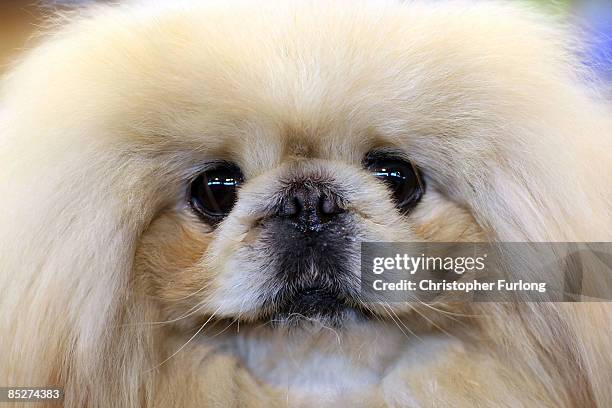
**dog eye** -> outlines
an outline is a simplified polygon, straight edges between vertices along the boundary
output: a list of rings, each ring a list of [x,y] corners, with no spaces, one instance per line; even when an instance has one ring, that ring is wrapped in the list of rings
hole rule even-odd
[[[209,221],[213,222],[218,222],[230,212],[234,205],[237,199],[237,189],[244,179],[242,173],[239,168],[235,165],[227,163],[217,166],[202,173],[195,179],[191,185],[190,194],[190,204],[197,212]]]
[[[391,190],[397,207],[404,210],[414,207],[420,200],[423,194],[424,189],[424,185],[417,168],[409,162],[401,159],[368,155],[365,160],[365,167],[377,178],[385,183]]]

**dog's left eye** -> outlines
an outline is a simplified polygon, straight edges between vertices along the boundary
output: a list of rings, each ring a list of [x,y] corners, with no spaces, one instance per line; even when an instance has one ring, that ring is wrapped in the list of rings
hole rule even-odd
[[[237,189],[244,179],[241,171],[236,165],[227,163],[219,165],[200,174],[192,183],[190,193],[190,202],[193,208],[202,216],[207,220],[213,223],[218,222],[230,212],[234,205],[237,199]]]
[[[398,208],[405,210],[412,208],[420,201],[424,191],[424,186],[418,170],[415,166],[408,162],[401,159],[384,157],[379,157],[375,156],[366,157],[365,162],[365,167],[370,170],[374,176],[385,183],[392,191],[395,203]]]

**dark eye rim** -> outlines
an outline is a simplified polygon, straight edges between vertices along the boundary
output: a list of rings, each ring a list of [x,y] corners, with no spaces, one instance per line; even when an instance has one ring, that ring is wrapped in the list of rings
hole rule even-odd
[[[234,172],[238,175],[239,183],[238,181],[236,189],[239,189],[240,185],[244,183],[244,176],[239,166],[233,162],[221,161],[217,162],[211,163],[205,168],[198,172],[189,182],[187,193],[188,194],[187,201],[192,210],[202,219],[207,223],[214,225],[218,224],[221,221],[230,213],[233,206],[233,204],[229,211],[221,213],[211,212],[202,204],[200,199],[196,196],[195,191],[198,187],[198,183],[202,181],[205,174],[208,172],[224,169]]]
[[[396,162],[412,170],[418,184],[410,196],[400,202],[396,202],[396,207],[401,211],[406,213],[413,209],[421,200],[426,190],[426,185],[423,173],[413,162],[402,154],[394,151],[369,151],[364,157],[362,164],[364,168],[371,171],[375,167],[377,163],[383,162]]]

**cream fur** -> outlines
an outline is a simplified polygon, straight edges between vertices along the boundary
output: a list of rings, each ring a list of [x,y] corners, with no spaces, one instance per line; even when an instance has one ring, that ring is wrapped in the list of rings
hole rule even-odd
[[[341,404],[353,406],[608,406],[612,397],[607,377],[612,369],[610,346],[612,311],[608,303],[554,304],[484,304],[467,310],[450,308],[446,312],[395,310],[396,318],[338,332],[314,324],[310,332],[294,335],[249,327],[245,305],[255,308],[256,298],[234,290],[261,269],[244,248],[258,238],[252,222],[274,191],[274,183],[289,174],[321,174],[345,185],[369,237],[375,240],[612,241],[612,118],[610,107],[594,92],[596,86],[575,60],[571,32],[561,24],[521,7],[504,3],[356,1],[167,1],[132,2],[121,6],[99,6],[72,14],[9,73],[2,83],[0,109],[0,385],[64,385],[67,407],[218,406],[231,402],[241,406],[313,406]],[[209,159],[229,158],[241,164],[247,180],[234,213],[215,232],[203,225],[183,205],[186,183]],[[404,218],[395,212],[384,189],[355,168],[366,151],[378,146],[399,146],[429,178],[428,191],[414,213]],[[230,320],[245,311],[245,327],[238,331],[219,320],[192,341],[186,342],[212,314]],[[191,294],[206,307],[170,325],[150,323],[177,319],[198,306]],[[232,262],[244,275],[230,273]]]

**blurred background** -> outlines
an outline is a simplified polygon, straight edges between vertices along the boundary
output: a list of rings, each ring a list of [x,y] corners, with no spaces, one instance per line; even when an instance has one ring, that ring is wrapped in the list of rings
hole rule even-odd
[[[612,85],[612,0],[512,0],[531,3],[548,13],[567,15],[587,34],[587,40],[584,47],[586,52],[583,58],[585,63],[592,67],[608,84]],[[27,42],[30,37],[39,27],[45,16],[50,14],[54,10],[92,2],[96,0],[0,0],[0,74],[9,66],[11,61],[18,55],[20,50],[26,49],[31,42]]]

